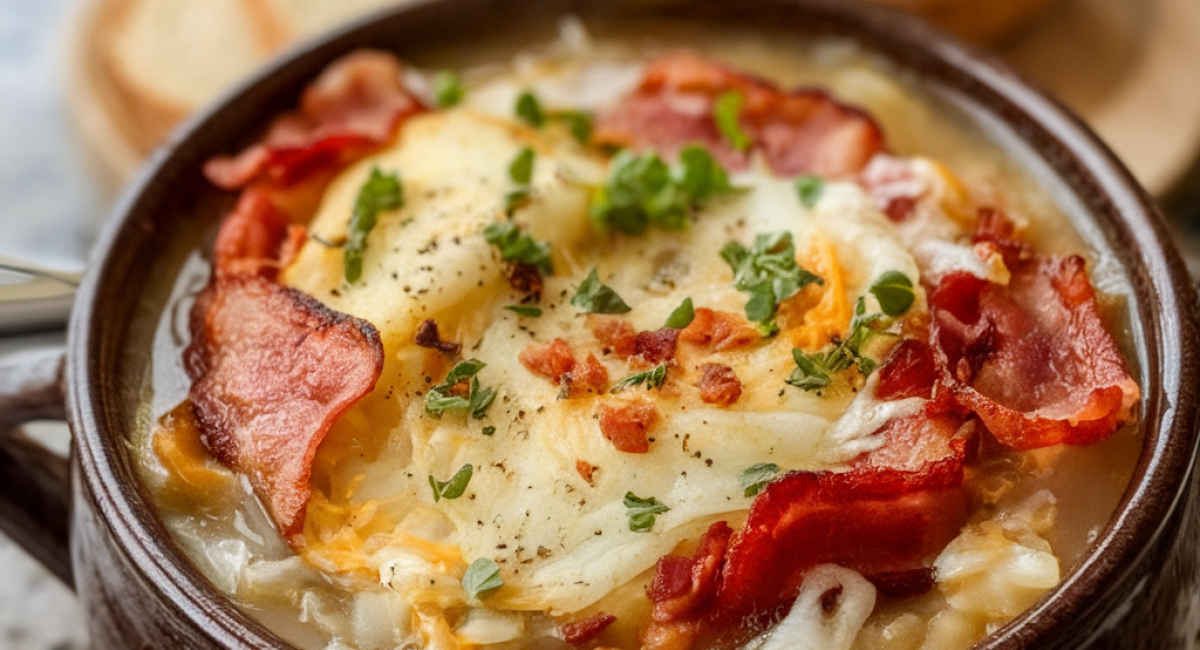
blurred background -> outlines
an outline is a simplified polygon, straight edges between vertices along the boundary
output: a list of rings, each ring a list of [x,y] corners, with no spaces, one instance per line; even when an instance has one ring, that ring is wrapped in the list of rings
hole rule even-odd
[[[287,46],[373,10],[402,0],[0,0],[0,265],[0,355],[24,348],[60,344],[71,292],[68,284],[53,280],[34,281],[3,269],[15,263],[31,264],[73,278],[86,266],[90,247],[122,187],[177,123]],[[1191,0],[873,0],[916,13],[1003,58],[1075,110],[1114,148],[1163,208],[1194,275],[1200,276],[1200,75],[1200,1]],[[83,620],[70,592],[0,535],[0,650],[83,650],[87,645]],[[32,434],[62,450],[70,436],[61,423],[33,426]]]

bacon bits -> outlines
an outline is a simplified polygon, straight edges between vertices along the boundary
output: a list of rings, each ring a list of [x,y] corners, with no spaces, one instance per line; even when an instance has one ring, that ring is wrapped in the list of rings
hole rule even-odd
[[[662,328],[658,330],[640,332],[635,336],[634,345],[634,355],[638,356],[653,365],[669,362],[674,359],[680,330],[673,328]]]
[[[680,340],[686,343],[715,351],[720,351],[747,346],[757,343],[762,337],[761,333],[743,316],[732,312],[716,311],[706,308],[696,308],[694,320],[680,332]]]
[[[565,379],[569,386],[572,394],[581,393],[588,393],[599,394],[604,392],[607,386],[609,377],[606,367],[600,363],[593,353],[589,353],[584,362],[576,364],[574,368],[565,375]]]
[[[299,110],[281,116],[272,123],[263,139],[234,156],[218,156],[205,164],[204,173],[215,185],[228,190],[238,189],[256,180],[265,180],[282,185],[290,185],[319,171],[338,168],[390,139],[400,121],[424,108],[401,84],[401,65],[393,55],[374,51],[360,51],[348,55],[331,64],[304,92]]]
[[[444,341],[440,335],[436,321],[432,319],[427,319],[420,324],[415,335],[415,343],[419,346],[427,348],[435,349],[444,354],[451,357],[458,355],[462,347],[460,343]]]
[[[579,621],[563,624],[560,629],[563,640],[572,645],[581,646],[593,641],[602,634],[607,627],[616,621],[617,617],[603,612],[599,612],[593,616]]]
[[[660,417],[658,409],[652,402],[641,400],[624,403],[604,403],[599,407],[598,416],[601,433],[620,451],[631,453],[645,453],[649,451],[649,442],[647,433]]]
[[[730,366],[709,363],[700,367],[702,375],[697,385],[700,390],[701,399],[706,403],[727,407],[735,403],[741,396],[743,389],[742,384]]]
[[[631,325],[621,318],[616,316],[592,314],[588,316],[586,322],[594,337],[605,347],[608,352],[612,352],[623,358],[628,357],[635,353],[637,342],[637,335]]]
[[[713,117],[715,101],[728,92],[740,93],[743,100],[738,116],[739,127],[750,137],[750,149],[760,149],[775,172],[783,177],[807,173],[844,179],[858,172],[883,145],[883,135],[873,120],[862,111],[839,103],[821,91],[804,90],[786,93],[773,85],[729,69],[720,64],[691,55],[673,55],[649,65],[638,88],[611,109],[598,116],[594,140],[599,143],[660,151],[674,157],[683,147],[697,143],[707,148],[725,168],[742,169],[748,164],[750,152],[734,149],[720,132]]]
[[[523,350],[518,357],[521,363],[530,371],[550,379],[556,383],[561,383],[576,365],[575,357],[568,343],[562,339],[556,339],[549,344],[532,343]]]
[[[975,414],[1000,442],[1019,450],[1059,444],[1089,444],[1109,436],[1121,423],[1129,420],[1140,394],[1114,341],[1102,324],[1082,257],[1035,257],[1012,264],[1009,284],[997,285],[963,272],[949,274],[929,293],[933,319],[931,330],[935,358],[941,376],[936,387],[940,396]]]
[[[586,461],[579,459],[575,464],[577,472],[589,485],[593,485],[595,467]]]
[[[189,396],[206,446],[218,459],[246,475],[284,537],[292,542],[301,533],[310,492],[309,479],[316,451],[335,419],[374,387],[383,366],[383,349],[376,330],[367,322],[331,310],[309,296],[260,277],[218,274],[197,300],[191,314],[192,341],[184,355],[186,369],[193,382]]]

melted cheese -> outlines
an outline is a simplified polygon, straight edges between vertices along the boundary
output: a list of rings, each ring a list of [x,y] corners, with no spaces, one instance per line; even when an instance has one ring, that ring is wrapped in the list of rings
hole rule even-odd
[[[457,586],[467,565],[481,556],[497,561],[505,585],[485,602],[492,608],[569,613],[586,609],[719,519],[737,520],[751,504],[737,480],[741,471],[770,461],[785,469],[833,469],[881,443],[871,435],[888,417],[920,407],[920,400],[878,404],[870,383],[860,393],[833,390],[819,396],[783,384],[794,367],[792,347],[816,350],[848,329],[853,305],[863,296],[870,311],[879,309],[868,288],[883,272],[896,270],[919,282],[917,265],[888,222],[856,184],[831,183],[814,209],[802,207],[792,183],[756,169],[735,175],[732,181],[747,190],[705,206],[685,232],[652,231],[640,237],[596,234],[586,217],[590,192],[606,178],[606,162],[553,129],[538,131],[469,109],[458,109],[408,120],[389,149],[350,168],[330,187],[311,226],[312,237],[281,280],[377,326],[388,357],[377,389],[337,423],[318,454],[306,533],[308,561],[335,574],[368,575],[420,607],[478,603]],[[569,298],[592,267],[634,310],[623,316],[637,331],[657,329],[686,296],[698,306],[742,314],[745,299],[718,251],[730,240],[750,244],[757,233],[786,230],[794,235],[800,264],[826,277],[826,284],[805,290],[780,310],[784,333],[748,349],[710,353],[682,347],[662,389],[559,399],[560,387],[523,367],[517,356],[528,344],[563,338],[580,358],[596,353],[614,382],[636,370],[615,355],[606,356]],[[504,219],[503,197],[511,188],[507,164],[524,145],[536,150],[531,205],[516,212],[515,221],[553,246],[555,274],[546,278],[541,318],[524,318],[503,309],[524,297],[508,287],[498,256],[481,235],[487,225]],[[423,393],[442,380],[453,362],[413,342],[419,323],[434,318],[444,338],[463,343],[463,356],[485,361],[478,382],[498,389],[497,399],[482,421],[451,412],[438,420],[424,411]],[[382,215],[368,238],[361,281],[345,284],[340,249],[320,243],[344,239],[355,195],[373,167],[400,173],[406,204]],[[620,452],[599,432],[598,406],[652,397],[661,413],[646,454]],[[703,403],[696,387],[701,364],[728,364],[744,385],[744,395],[729,409]],[[628,491],[668,505],[649,532],[632,532],[623,498]],[[467,463],[475,470],[463,497],[434,501],[428,477],[445,480]],[[465,624],[464,640],[507,635],[511,621],[480,618]],[[590,483],[575,469],[580,459],[596,468]],[[441,627],[417,623],[430,639],[445,634]],[[913,315],[926,312],[920,288]]]

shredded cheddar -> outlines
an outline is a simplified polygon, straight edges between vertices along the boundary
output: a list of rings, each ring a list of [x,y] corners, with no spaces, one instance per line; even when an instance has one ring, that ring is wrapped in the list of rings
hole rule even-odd
[[[194,509],[200,506],[205,497],[224,490],[236,482],[234,474],[217,462],[203,445],[189,402],[185,401],[160,419],[152,439],[152,447],[167,472],[167,479],[162,491],[162,503],[170,508]]]
[[[829,241],[823,237],[814,237],[799,263],[822,278],[824,284],[812,284],[806,287],[794,297],[781,303],[779,310],[783,330],[794,346],[809,351],[820,349],[829,343],[834,337],[844,335],[848,329],[852,315],[852,308],[846,297],[844,272]]]

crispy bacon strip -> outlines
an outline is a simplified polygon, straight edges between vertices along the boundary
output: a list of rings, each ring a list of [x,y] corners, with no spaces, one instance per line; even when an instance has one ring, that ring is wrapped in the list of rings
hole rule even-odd
[[[961,454],[925,464],[919,471],[906,471],[885,467],[863,466],[847,472],[793,472],[768,486],[753,503],[747,522],[732,541],[715,600],[715,617],[726,622],[758,612],[769,612],[794,597],[806,572],[815,565],[830,563],[851,568],[868,577],[925,568],[957,534],[967,519],[968,505],[962,485],[963,465]]]
[[[725,93],[738,92],[744,98],[739,117],[740,128],[751,138],[751,147],[760,149],[775,172],[783,177],[806,173],[843,178],[856,174],[883,145],[883,135],[873,120],[862,111],[839,103],[820,90],[804,90],[788,93],[771,84],[692,55],[682,54],[664,58],[649,65],[638,88],[613,108],[599,116],[594,140],[603,144],[656,150],[672,157],[687,145],[697,143],[707,148],[726,168],[741,169],[749,163],[748,152],[735,150],[717,128],[713,115],[715,100]]]
[[[605,629],[617,620],[616,616],[604,612],[600,612],[590,617],[579,621],[563,624],[560,628],[560,632],[564,641],[572,645],[579,646],[585,645],[599,637]]]
[[[317,171],[342,166],[390,139],[400,121],[424,108],[417,99],[404,88],[401,82],[401,65],[393,55],[374,51],[359,51],[346,56],[330,65],[305,91],[298,110],[284,115],[274,121],[262,141],[233,156],[219,156],[205,164],[204,173],[217,186],[230,190],[241,188],[256,180],[267,180],[283,185],[290,185]]]
[[[191,313],[192,342],[185,351],[185,367],[193,382],[189,397],[206,446],[220,461],[246,474],[285,538],[292,542],[301,533],[310,491],[309,480],[314,454],[335,419],[373,388],[383,366],[383,349],[377,332],[369,323],[331,310],[309,296],[256,275],[218,274],[198,298]]]
[[[1011,278],[1007,287],[991,283],[964,272],[948,274],[930,293],[934,353],[941,376],[936,387],[940,395],[977,415],[1001,443],[1020,450],[1059,444],[1087,444],[1103,439],[1131,417],[1140,394],[1111,335],[1104,329],[1082,257],[1032,257],[1010,261]]]
[[[687,647],[700,631],[703,624],[702,614],[717,590],[721,569],[733,531],[724,520],[711,525],[701,538],[696,550],[691,558],[677,555],[666,555],[659,559],[648,594],[653,604],[650,624],[643,636],[643,649],[648,650],[674,650]]]

